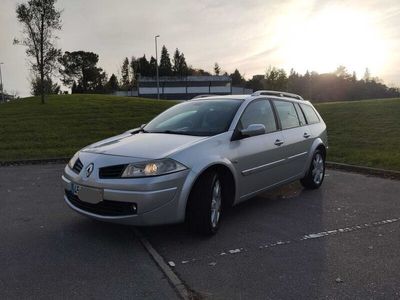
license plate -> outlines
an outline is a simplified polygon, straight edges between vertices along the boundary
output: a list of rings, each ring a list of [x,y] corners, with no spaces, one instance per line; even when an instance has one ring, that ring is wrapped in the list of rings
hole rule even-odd
[[[82,201],[94,204],[98,203],[103,200],[103,193],[101,189],[92,188],[72,183],[71,186],[71,192],[76,196]]]

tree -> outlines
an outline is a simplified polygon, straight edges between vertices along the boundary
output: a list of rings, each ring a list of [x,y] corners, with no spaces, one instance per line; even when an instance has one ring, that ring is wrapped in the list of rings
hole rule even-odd
[[[155,76],[151,72],[149,61],[147,59],[145,55],[137,60],[137,73],[141,75],[142,76]]]
[[[243,77],[240,73],[238,69],[234,69],[236,70],[231,74],[229,76],[231,77],[232,81],[232,85],[238,86],[242,86],[243,85],[245,81]]]
[[[61,67],[59,71],[62,76],[62,81],[66,86],[71,86],[75,81],[83,93],[90,91],[96,91],[98,85],[101,80],[103,70],[97,67],[98,55],[92,52],[79,51],[69,52],[67,50],[59,60]]]
[[[370,81],[371,77],[371,72],[370,74],[369,68],[366,68],[363,78],[363,80],[367,82]]]
[[[346,67],[342,65],[341,65],[339,66],[338,66],[334,73],[335,73],[335,75],[339,77],[347,80],[347,79],[351,78],[351,76],[348,72]]]
[[[247,81],[245,87],[254,90],[252,91],[263,90],[264,83],[265,77],[264,75],[254,75],[251,79]]]
[[[93,91],[96,93],[103,93],[107,92],[107,90],[108,76],[106,72],[100,70],[102,70],[103,69],[99,68],[99,73],[97,77],[96,75],[96,79],[94,83],[94,87]]]
[[[53,83],[52,79],[50,77],[46,77],[43,82],[44,84],[44,88],[45,94],[59,94],[60,92],[60,87],[57,83]],[[41,78],[37,77],[31,80],[31,94],[34,96],[40,96],[42,91],[42,82]]]
[[[174,53],[173,60],[173,65],[172,67],[174,75],[178,74],[180,62],[180,53],[178,48],[177,47]]]
[[[163,45],[161,53],[160,64],[159,68],[159,72],[160,76],[171,76],[172,74],[172,67],[171,62],[168,51],[165,45]]]
[[[137,83],[138,70],[138,66],[137,59],[133,56],[132,55],[131,59],[129,67],[130,67],[131,81],[131,86],[134,87],[137,85],[136,81]]]
[[[61,29],[61,11],[55,9],[55,4],[56,0],[29,0],[26,4],[24,3],[17,5],[16,12],[18,21],[23,25],[23,36],[22,40],[14,39],[14,44],[20,44],[26,47],[26,54],[31,57],[30,64],[35,78],[40,78],[40,91],[42,105],[45,103],[46,81],[52,74],[57,65],[57,60],[62,51],[55,47],[55,41],[57,37],[54,32]]]
[[[187,75],[188,67],[183,53],[180,53],[178,48],[176,48],[173,59],[173,71],[174,75],[179,76],[183,76]]]
[[[188,67],[187,74],[189,76],[209,76],[212,75],[208,72],[202,69],[195,69],[191,67]]]
[[[129,90],[131,87],[130,75],[129,68],[129,61],[127,57],[126,57],[123,62],[122,66],[121,67],[121,88],[125,90]]]
[[[109,81],[107,82],[106,89],[112,92],[117,91],[119,89],[118,80],[116,76],[114,75],[116,74],[112,74],[110,77]]]
[[[149,70],[150,74],[154,75],[156,74],[157,62],[156,60],[152,55],[149,62]]]
[[[265,78],[265,88],[272,90],[275,90],[286,91],[287,89],[288,82],[286,73],[284,69],[280,69],[273,67],[269,67],[266,73]]]
[[[214,67],[214,71],[215,75],[219,76],[219,75],[221,71],[221,69],[218,63],[216,62],[215,61]]]

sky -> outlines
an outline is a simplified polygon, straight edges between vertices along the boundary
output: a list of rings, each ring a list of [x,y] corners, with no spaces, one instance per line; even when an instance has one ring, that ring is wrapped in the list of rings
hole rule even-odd
[[[236,67],[247,79],[257,74],[264,74],[269,66],[283,68],[288,72],[292,68],[303,74],[306,70],[322,73],[334,71],[338,65],[345,65],[350,73],[354,71],[360,79],[368,66],[372,76],[377,76],[390,86],[400,86],[400,0],[359,0],[346,1],[332,0],[225,0],[141,0],[58,0],[56,7],[62,10],[62,30],[58,32],[57,46],[64,51],[85,50],[99,54],[99,64],[109,75],[118,73],[124,57],[155,56],[154,36],[160,34],[159,45],[166,45],[171,56],[176,48],[183,52],[189,65],[211,71],[216,61],[222,70],[231,73]],[[16,20],[15,7],[19,3],[28,1],[1,0],[0,21],[0,59],[5,89],[22,97],[30,95],[30,77],[29,66],[24,47],[13,45],[13,39],[21,37],[22,26]]]

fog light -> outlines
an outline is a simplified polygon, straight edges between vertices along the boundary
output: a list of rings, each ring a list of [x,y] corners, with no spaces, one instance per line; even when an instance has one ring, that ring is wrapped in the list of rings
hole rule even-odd
[[[131,208],[134,213],[136,214],[137,212],[137,204],[133,203],[135,204],[132,204],[132,208]]]

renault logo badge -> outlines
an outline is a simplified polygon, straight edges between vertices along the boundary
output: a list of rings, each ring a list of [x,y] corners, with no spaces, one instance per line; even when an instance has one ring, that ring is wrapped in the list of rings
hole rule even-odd
[[[86,177],[89,177],[92,173],[94,168],[94,164],[92,163],[90,163],[86,168]]]

